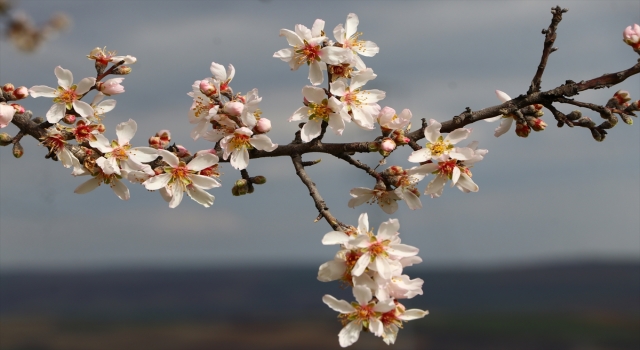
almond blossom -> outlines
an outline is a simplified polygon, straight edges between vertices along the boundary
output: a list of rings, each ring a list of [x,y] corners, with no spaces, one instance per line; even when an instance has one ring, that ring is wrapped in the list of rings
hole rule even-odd
[[[494,137],[498,137],[508,132],[512,125],[514,120],[514,116],[510,114],[508,115],[502,115],[486,119],[484,120],[488,122],[492,122],[497,120],[502,119],[501,123],[495,130]],[[507,102],[511,100],[510,96],[503,92],[499,90],[495,90],[496,95],[501,102],[503,103]]]
[[[370,80],[375,79],[376,75],[370,67],[352,74],[349,87],[344,78],[331,83],[331,93],[337,96],[340,96],[340,100],[346,109],[352,113],[353,119],[357,125],[365,129],[373,129],[376,118],[380,112],[381,107],[376,102],[385,98],[385,92],[377,89],[369,90],[361,90],[361,87]]]
[[[398,115],[394,109],[389,107],[383,107],[377,117],[377,120],[384,132],[385,131],[390,132],[394,130],[403,129],[409,126],[411,122],[412,114],[409,109],[405,109]]]
[[[289,63],[291,70],[297,70],[302,64],[306,63],[310,69],[308,77],[313,85],[319,85],[323,82],[324,78],[322,70],[327,68],[323,64],[336,65],[340,64],[351,58],[351,50],[333,46],[324,46],[324,42],[328,40],[323,31],[325,22],[318,18],[314,23],[311,30],[304,25],[298,24],[295,27],[295,31],[284,29],[280,29],[280,36],[284,36],[287,40],[291,48],[286,48],[276,52],[273,56]]]
[[[96,160],[96,164],[99,166],[95,169],[95,174],[92,175],[93,177],[77,187],[73,192],[79,194],[84,194],[92,191],[103,183],[108,184],[116,195],[123,200],[127,200],[131,197],[128,189],[120,180],[120,175],[114,173],[110,174],[106,174],[102,169],[107,165],[103,164],[108,161],[105,157],[101,157]],[[88,172],[84,172],[82,175],[91,174]],[[122,175],[126,176],[124,170]]]
[[[386,186],[381,181],[372,189],[363,187],[353,188],[350,192],[350,194],[353,198],[349,200],[348,207],[352,208],[368,202],[371,203],[377,203],[384,212],[388,214],[393,214],[398,208],[397,201],[403,199],[395,190],[387,190]]]
[[[122,76],[117,78],[113,78],[108,80],[104,82],[98,82],[96,85],[97,90],[107,96],[118,94],[125,92],[124,87],[120,84],[124,79]]]
[[[422,318],[430,313],[426,310],[414,309],[406,310],[404,306],[396,301],[396,307],[393,309],[383,314],[380,319],[383,325],[383,335],[382,333],[383,340],[387,345],[394,344],[399,330],[402,326],[403,322],[405,322]]]
[[[81,117],[86,118],[93,115],[94,111],[90,104],[80,100],[95,84],[96,79],[92,77],[82,79],[77,85],[73,85],[73,75],[70,71],[57,66],[54,71],[57,78],[59,87],[56,89],[46,86],[41,85],[33,86],[29,91],[34,98],[41,97],[52,97],[54,104],[46,114],[47,121],[53,124],[59,122],[65,115],[67,110],[74,109]]]
[[[0,103],[0,128],[3,128],[7,126],[12,121],[15,114],[16,113],[16,109],[11,105],[9,105],[5,103]]]
[[[224,150],[223,159],[227,160],[231,156],[230,164],[236,169],[241,170],[247,168],[249,161],[249,155],[248,150],[255,148],[259,150],[263,150],[269,152],[273,151],[277,146],[277,144],[272,143],[271,139],[264,134],[258,134],[254,135],[252,131],[245,127],[234,130],[234,133],[226,136],[220,140],[220,147]]]
[[[436,159],[442,156],[447,156],[458,159],[463,160],[467,159],[473,155],[472,149],[453,147],[456,143],[467,138],[472,130],[463,128],[457,129],[448,134],[444,139],[440,132],[442,125],[433,119],[431,119],[428,126],[424,130],[424,135],[428,142],[425,147],[412,153],[409,157],[408,161],[418,163],[425,162],[432,159]]]
[[[187,165],[175,155],[167,150],[158,150],[158,155],[169,165],[163,168],[163,172],[144,181],[143,184],[148,190],[159,190],[164,188],[171,197],[169,204],[170,209],[178,206],[182,200],[185,191],[196,202],[206,207],[210,207],[214,202],[215,197],[204,190],[222,186],[217,180],[211,177],[197,174],[200,171],[210,167],[218,163],[218,157],[210,153],[205,153],[193,158]]]
[[[334,297],[330,295],[325,295],[322,299],[324,303],[334,310],[341,313],[340,317],[345,325],[339,334],[339,342],[342,347],[346,347],[351,345],[357,341],[363,328],[367,329],[376,336],[382,336],[384,326],[380,319],[383,314],[395,309],[395,305],[393,300],[384,300],[380,301],[371,298],[373,297],[370,289],[364,286],[355,286],[352,291],[357,303],[350,303],[344,300],[338,300]]]
[[[56,156],[62,163],[65,168],[75,167],[73,173],[77,173],[82,171],[82,167],[77,158],[66,146],[67,142],[64,135],[56,127],[47,128],[47,133],[41,144],[49,149],[49,154],[55,154]]]
[[[639,50],[640,48],[640,25],[636,24],[632,25],[634,26],[627,26],[623,32],[623,41],[634,48],[634,50]]]
[[[350,13],[347,17],[344,27],[340,24],[335,27],[333,31],[334,36],[337,42],[342,45],[342,47],[350,49],[352,51],[353,55],[354,66],[359,70],[364,70],[366,67],[359,55],[371,57],[379,52],[379,48],[375,43],[368,41],[358,40],[362,33],[357,31],[357,29],[359,22],[358,16],[354,13]]]
[[[345,121],[350,121],[351,118],[343,108],[343,104],[334,97],[327,98],[325,91],[320,88],[310,86],[306,86],[301,90],[304,97],[308,102],[308,106],[300,107],[289,119],[289,121],[299,121],[308,119],[301,131],[301,138],[303,142],[308,142],[320,135],[322,122],[325,120],[336,135],[341,135],[345,126]]]

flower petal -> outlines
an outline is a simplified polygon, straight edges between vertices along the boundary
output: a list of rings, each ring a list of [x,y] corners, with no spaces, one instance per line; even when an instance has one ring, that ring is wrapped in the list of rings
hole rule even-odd
[[[94,86],[96,82],[96,78],[90,77],[86,77],[88,78],[83,78],[77,85],[77,87],[75,91],[77,95],[83,95],[88,92],[90,88]]]
[[[163,149],[159,149],[158,151],[158,155],[162,157],[164,161],[174,168],[178,166],[179,164],[179,158],[174,154],[173,153]]]
[[[189,175],[189,179],[192,181],[194,186],[197,187],[204,189],[210,189],[216,187],[220,187],[221,185],[217,180],[211,177],[201,175],[191,174],[193,175]]]
[[[58,86],[62,87],[66,90],[70,88],[72,85],[73,81],[73,77],[72,72],[59,66],[58,66],[54,69],[54,73],[58,79]]]
[[[46,114],[47,121],[50,123],[54,124],[60,121],[65,116],[66,112],[66,107],[64,103],[56,103],[58,104],[53,104]]]
[[[149,190],[157,190],[163,188],[167,185],[171,178],[171,174],[166,173],[162,173],[164,174],[157,175],[148,179],[142,183],[148,191]]]
[[[86,118],[94,115],[94,111],[90,104],[87,103],[83,101],[78,100],[74,100],[72,104],[73,104],[74,110],[84,118]]]
[[[194,171],[200,171],[204,169],[212,166],[218,163],[220,159],[216,155],[209,153],[204,153],[194,158],[188,163],[187,168]]]
[[[195,201],[205,207],[209,207],[214,204],[215,197],[202,189],[196,186],[189,186],[187,189],[187,194]]]
[[[130,119],[126,122],[119,123],[116,127],[116,133],[118,140],[119,145],[122,146],[128,144],[135,134],[137,130],[137,124],[134,120]]]
[[[92,191],[99,186],[102,182],[101,180],[100,180],[96,177],[92,177],[92,178],[86,181],[77,187],[74,191],[74,193],[80,194],[84,194]]]
[[[324,295],[322,299],[322,301],[332,309],[338,312],[346,314],[351,313],[356,311],[354,307],[351,304],[344,300],[338,300],[334,297],[330,295]]]
[[[339,333],[339,343],[341,347],[347,347],[355,343],[359,338],[360,333],[362,329],[361,323],[356,321],[352,321],[343,328]]]
[[[53,98],[57,96],[56,92],[58,91],[54,88],[42,85],[38,85],[30,88],[29,91],[30,95],[35,98],[40,97],[46,97]]]

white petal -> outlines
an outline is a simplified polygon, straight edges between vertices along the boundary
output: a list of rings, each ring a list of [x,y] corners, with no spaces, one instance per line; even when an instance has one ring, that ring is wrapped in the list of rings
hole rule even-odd
[[[214,202],[215,197],[212,195],[196,186],[189,186],[187,189],[187,194],[195,201],[205,207],[210,207]]]
[[[438,175],[438,176],[431,181],[427,186],[425,190],[424,194],[434,194],[441,190],[449,179],[445,176]]]
[[[453,169],[451,177],[452,185],[452,186],[455,185],[460,177],[461,171],[460,173],[460,169],[457,166]]]
[[[339,115],[334,113],[329,116],[329,120],[328,123],[329,127],[333,130],[336,135],[341,135],[345,127],[345,124],[343,118]]]
[[[310,102],[317,103],[321,103],[322,101],[323,100],[327,98],[326,94],[324,90],[324,89],[311,86],[307,86],[303,87],[302,92],[303,96]]]
[[[381,336],[383,332],[383,325],[380,319],[374,318],[369,318],[369,325],[368,330],[376,336]]]
[[[108,153],[112,151],[113,149],[110,145],[110,143],[108,139],[102,134],[95,134],[95,140],[90,140],[89,142],[90,146],[97,148],[102,152],[104,153]]]
[[[372,293],[370,289],[368,287],[359,285],[360,286],[354,286],[353,289],[353,294],[357,302],[361,305],[366,305],[371,301],[372,297]]]
[[[322,244],[325,245],[329,245],[342,244],[348,242],[350,238],[346,233],[339,231],[334,231],[326,233],[322,239]]]
[[[289,45],[294,46],[300,46],[304,44],[301,38],[294,32],[290,30],[286,29],[281,29],[279,35],[285,37],[289,44]]]
[[[346,270],[346,265],[344,260],[336,259],[324,263],[320,266],[317,279],[322,282],[328,282],[340,279],[344,274]]]
[[[480,189],[479,188],[472,180],[469,176],[463,173],[462,173],[458,181],[457,185],[468,190],[472,192],[476,192]]]
[[[187,168],[194,171],[200,171],[204,169],[212,166],[218,163],[219,159],[216,155],[209,153],[205,153],[195,157],[188,163]]]
[[[369,232],[368,214],[367,213],[363,213],[359,216],[358,221],[358,230],[360,234],[365,234]]]
[[[388,253],[397,257],[405,257],[417,255],[419,251],[419,249],[415,247],[404,244],[391,244],[387,250]]]
[[[504,103],[510,100],[511,100],[510,96],[505,93],[504,92],[499,90],[495,90],[496,95],[501,102]]]
[[[378,203],[380,207],[384,212],[388,214],[392,214],[396,212],[398,208],[398,205],[396,200],[390,200],[390,202],[386,203],[381,202],[379,201]]]
[[[431,152],[428,148],[425,148],[415,151],[409,156],[408,161],[416,163],[424,162],[430,159],[431,159]]]
[[[278,145],[273,143],[272,142],[270,138],[267,135],[261,134],[257,135],[254,135],[249,141],[252,146],[259,150],[263,150],[269,152],[270,152],[276,149]]]
[[[349,13],[346,20],[345,25],[346,37],[349,38],[355,34],[356,33],[359,22],[358,16],[354,13]]]
[[[324,75],[321,68],[321,63],[316,61],[314,61],[309,65],[309,69],[310,68],[308,77],[312,85],[321,85],[324,79]]]
[[[66,112],[66,107],[64,103],[53,104],[52,106],[48,111],[46,114],[47,121],[50,123],[54,124],[61,120],[65,116]]]
[[[92,86],[93,87],[95,85],[96,79],[92,77],[88,77],[83,79],[78,83],[75,91],[77,95],[82,95],[88,92]]]
[[[119,123],[116,127],[116,133],[118,140],[119,145],[122,146],[128,144],[135,134],[137,130],[137,124],[134,120],[130,119],[126,122]]]
[[[506,117],[505,119],[504,117],[500,124],[495,130],[494,137],[498,137],[504,134],[510,129],[514,119],[510,117]]]
[[[353,344],[358,340],[362,327],[361,322],[353,321],[348,324],[340,331],[339,335],[339,343],[341,347],[347,347]]]
[[[128,200],[130,197],[130,193],[128,189],[119,179],[115,178],[114,178],[112,184],[111,182],[111,187],[115,194],[122,200]]]
[[[210,70],[213,76],[217,79],[221,81],[226,81],[227,77],[226,71],[223,65],[213,62],[212,61],[210,68]]]
[[[231,154],[231,158],[230,162],[233,167],[238,170],[246,169],[248,165],[249,161],[249,155],[247,149],[243,147],[243,148],[233,150]]]
[[[165,173],[163,174],[157,175],[146,180],[143,184],[147,190],[157,190],[162,188],[166,186],[171,178],[170,174]]]
[[[455,144],[462,140],[466,139],[472,131],[470,129],[460,128],[462,129],[457,129],[448,134],[446,138],[445,137],[445,141],[449,141],[451,144]]]
[[[86,118],[94,115],[94,111],[90,104],[87,103],[83,101],[77,100],[72,103],[74,110],[84,118]]]
[[[47,86],[39,85],[38,86],[34,86],[29,89],[29,92],[31,96],[35,98],[40,97],[46,97],[53,98],[57,96],[57,89],[53,88]]]
[[[279,58],[283,61],[287,62],[291,61],[292,58],[294,54],[294,49],[290,48],[285,48],[274,53],[273,57]]]
[[[189,175],[189,179],[192,181],[194,186],[203,189],[210,189],[216,187],[220,187],[221,185],[217,180],[211,177],[210,177],[202,175],[191,174],[193,175]]]
[[[129,157],[136,162],[144,163],[154,161],[158,156],[158,150],[150,147],[137,147],[129,150]]]
[[[370,258],[371,258],[370,254],[367,252],[362,255],[358,260],[354,266],[351,272],[352,276],[358,276],[362,274],[368,266],[370,262]]]
[[[382,300],[377,303],[374,307],[373,310],[377,312],[385,313],[390,311],[396,308],[396,306],[392,299],[388,299],[386,300]]]
[[[308,113],[310,109],[307,107],[300,107],[299,109],[295,111],[293,115],[288,119],[289,122],[293,121],[297,121],[304,120],[308,118]]]
[[[398,314],[398,318],[404,321],[408,321],[417,319],[422,318],[429,314],[429,311],[425,310],[414,309],[410,309],[399,315]]]
[[[346,314],[351,313],[356,311],[354,307],[351,304],[344,300],[338,300],[334,297],[330,295],[324,295],[322,299],[322,301],[332,309],[338,312]]]
[[[305,123],[301,130],[301,138],[303,142],[308,142],[315,138],[319,136],[321,132],[321,124],[319,121],[313,120],[308,121],[310,122]]]
[[[418,196],[416,196],[413,192],[409,191],[405,191],[403,194],[403,198],[411,210],[419,209],[423,208],[420,200]]]
[[[392,271],[391,267],[387,258],[379,256],[377,256],[375,260],[375,266],[378,273],[382,278],[386,279],[390,279],[392,275],[391,273]]]
[[[173,191],[173,195],[171,201],[169,202],[169,206],[170,208],[174,208],[178,206],[181,202],[183,197],[183,188],[180,184],[174,183],[173,187],[172,185]]]
[[[167,151],[168,150],[159,149],[158,151],[158,155],[162,157],[165,162],[170,166],[174,168],[178,166],[179,164],[179,160],[177,156],[171,152]]]
[[[54,69],[54,73],[58,79],[58,85],[63,88],[68,90],[71,86],[73,82],[73,77],[72,72],[68,70],[61,67],[62,66],[58,66]]]
[[[86,181],[77,187],[74,191],[74,193],[80,194],[84,194],[92,191],[100,185],[102,181],[100,180],[96,177],[92,177],[92,178]]]
[[[483,120],[486,122],[493,122],[499,120],[503,116],[499,115],[498,116],[485,119]]]
[[[425,127],[424,134],[426,139],[431,143],[432,143],[436,142],[441,135],[440,130],[442,125],[438,122],[433,119],[431,119],[429,124],[426,129]]]

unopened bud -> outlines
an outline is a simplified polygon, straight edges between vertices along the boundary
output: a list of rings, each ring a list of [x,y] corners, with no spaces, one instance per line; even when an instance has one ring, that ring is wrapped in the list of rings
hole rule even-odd
[[[566,115],[566,117],[568,120],[572,120],[572,121],[580,119],[582,116],[582,115],[581,111],[577,110],[575,110]]]
[[[9,134],[2,132],[4,133],[0,133],[0,146],[5,146],[10,145],[13,139]]]
[[[624,122],[629,125],[633,125],[633,121],[631,117],[629,115],[625,114],[622,114],[620,115]]]
[[[393,131],[393,132],[390,136],[396,144],[397,145],[404,145],[409,143],[410,139],[404,136],[404,130],[402,129],[397,129]]]
[[[234,101],[230,101],[225,104],[223,108],[223,111],[227,114],[231,116],[239,116],[243,113],[244,105],[240,102]]]
[[[271,129],[271,123],[269,119],[265,118],[260,118],[257,122],[255,126],[253,131],[257,134],[263,134],[269,132]]]
[[[11,105],[14,109],[16,114],[24,114],[25,112],[25,111],[24,107],[19,104],[12,103]]]
[[[76,116],[72,114],[67,114],[63,117],[62,121],[67,124],[74,124],[76,120]]]
[[[517,135],[517,136],[525,138],[530,134],[531,130],[531,129],[528,125],[519,123],[517,123],[516,126],[515,131]]]
[[[605,139],[605,135],[601,134],[596,128],[591,128],[590,130],[592,134],[592,136],[596,141],[601,142]]]
[[[148,139],[149,147],[156,149],[162,149],[161,143],[162,143],[159,137],[155,136],[153,136]]]
[[[98,124],[96,128],[96,130],[100,133],[104,133],[106,130],[106,128],[104,124]]]
[[[131,72],[131,68],[128,66],[123,65],[115,68],[112,72],[112,74],[117,75],[126,75],[130,73]]]
[[[620,108],[624,107],[627,102],[631,100],[631,98],[628,91],[622,90],[618,90],[608,102],[607,101],[606,107],[613,108]]]
[[[15,158],[19,158],[24,154],[24,150],[20,143],[19,142],[15,142],[17,143],[14,143],[12,151],[13,155]]]
[[[189,151],[184,146],[180,145],[176,145],[177,153],[176,155],[180,158],[183,158],[191,155]]]
[[[11,94],[14,90],[15,89],[14,85],[10,83],[7,83],[2,86],[2,90],[4,93]]]
[[[267,180],[265,176],[256,176],[252,178],[252,182],[255,184],[260,185],[266,183]]]
[[[211,81],[205,79],[200,82],[199,87],[200,91],[205,95],[208,97],[210,97],[217,93],[217,90],[214,84],[211,83]]]
[[[388,156],[396,147],[396,144],[393,139],[389,138],[385,138],[381,141],[380,146],[379,153],[384,156]]]
[[[211,149],[209,149],[197,151],[195,155],[196,157],[199,156],[206,154],[210,154],[217,155],[217,151],[213,148]]]
[[[404,169],[400,166],[397,166],[395,165],[388,168],[383,171],[383,174],[389,176],[399,176],[404,174],[405,173]]]
[[[25,98],[29,96],[29,93],[28,88],[25,87],[25,86],[21,86],[14,90],[12,94],[16,100],[20,100]]]
[[[33,123],[34,122],[38,124],[40,124],[44,122],[45,121],[44,117],[37,117],[33,119]]]
[[[231,190],[232,191],[232,195],[235,196],[240,196],[240,194],[237,186],[233,186]]]
[[[248,181],[244,179],[241,179],[237,180],[234,186],[234,188],[237,188],[237,191],[238,195],[243,195],[247,194],[249,190]]]
[[[538,118],[534,118],[531,122],[531,127],[534,131],[538,132],[544,130],[547,126],[547,125],[542,119]]]

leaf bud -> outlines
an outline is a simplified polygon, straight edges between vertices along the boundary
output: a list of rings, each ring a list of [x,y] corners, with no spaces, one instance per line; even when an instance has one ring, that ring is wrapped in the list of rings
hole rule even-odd
[[[251,179],[253,183],[258,185],[265,184],[267,180],[265,176],[263,176],[259,175],[261,176],[256,176]]]
[[[4,133],[0,133],[0,146],[5,146],[10,145],[13,139],[9,134],[2,132]]]
[[[24,154],[24,150],[20,143],[19,142],[15,142],[17,143],[14,143],[12,151],[13,155],[15,158],[19,158]]]
[[[629,125],[633,125],[633,120],[629,115],[622,113],[620,115],[624,122]]]
[[[600,133],[596,128],[590,128],[590,130],[592,134],[592,136],[596,141],[601,142],[605,139],[605,135]]]

